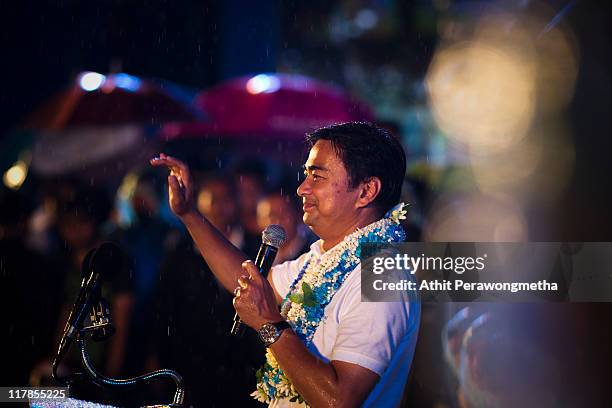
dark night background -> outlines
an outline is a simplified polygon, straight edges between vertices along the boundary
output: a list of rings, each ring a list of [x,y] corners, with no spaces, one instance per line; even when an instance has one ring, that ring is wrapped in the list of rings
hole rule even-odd
[[[326,43],[320,36],[320,28],[328,23],[325,16],[338,4],[324,1],[292,2],[269,1],[255,2],[233,0],[216,2],[196,1],[169,2],[165,1],[115,1],[1,2],[2,32],[1,36],[3,89],[1,96],[0,134],[4,134],[22,121],[25,116],[82,70],[105,72],[113,68],[141,76],[165,78],[198,89],[204,88],[224,79],[247,73],[273,71],[284,61],[305,67],[315,67],[316,71],[330,80],[340,80],[342,66],[350,56],[361,55],[368,64],[383,64],[401,57],[409,61],[408,66],[416,75],[424,73],[436,42],[435,33],[429,28],[438,15],[429,1],[397,2],[400,26],[390,40],[354,40],[340,46]],[[567,117],[575,134],[576,164],[570,190],[558,205],[544,210],[555,212],[558,229],[554,236],[533,238],[538,239],[608,240],[612,229],[609,213],[612,199],[607,183],[612,164],[608,157],[611,145],[611,58],[609,48],[611,11],[605,2],[578,2],[564,18],[571,23],[579,40],[581,63],[574,96]],[[560,10],[567,2],[551,1],[551,5]],[[460,1],[454,5],[460,7],[471,3]]]
[[[391,33],[379,38],[354,38],[340,43],[329,41],[321,32],[333,22],[330,17],[337,8],[351,1],[256,1],[240,0],[218,1],[74,1],[36,2],[0,0],[0,38],[2,91],[0,95],[0,138],[22,123],[35,108],[85,70],[101,72],[120,71],[144,77],[163,78],[199,90],[236,76],[262,72],[286,71],[303,73],[353,89],[346,79],[345,69],[352,60],[374,70],[379,66],[396,64],[408,78],[423,78],[438,42],[435,26],[441,14],[434,1],[390,1],[385,4],[393,10],[395,26]],[[529,219],[547,218],[554,221],[551,229],[530,231],[531,241],[612,241],[612,196],[610,178],[612,174],[612,54],[610,44],[612,36],[612,9],[606,2],[566,1],[555,0],[545,2],[558,11],[571,2],[572,8],[563,18],[573,29],[579,45],[580,63],[574,95],[563,116],[572,132],[576,158],[568,189],[555,202],[530,207]],[[565,307],[557,312],[586,316],[590,328],[582,340],[594,353],[607,347],[604,343],[611,316],[609,303]],[[417,396],[406,406],[421,406],[439,391],[437,384],[427,385],[412,378],[408,389]],[[609,383],[609,354],[604,353],[591,373]],[[477,2],[452,1],[452,6],[461,9]],[[385,95],[375,95],[369,103],[384,102]],[[421,345],[424,357],[435,352]],[[417,361],[414,367],[423,369],[425,363]],[[430,372],[421,378],[434,378]]]

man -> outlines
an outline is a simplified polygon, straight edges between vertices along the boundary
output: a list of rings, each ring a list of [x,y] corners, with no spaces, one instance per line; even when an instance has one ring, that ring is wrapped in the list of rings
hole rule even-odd
[[[345,123],[316,130],[308,136],[311,147],[305,167],[305,179],[296,191],[303,201],[303,221],[320,239],[311,246],[311,251],[295,260],[274,267],[266,281],[254,265],[235,248],[227,243],[208,221],[193,210],[192,187],[187,167],[180,161],[162,154],[151,161],[153,165],[165,165],[170,169],[169,186],[171,207],[184,223],[217,278],[226,289],[235,293],[234,305],[243,322],[259,332],[269,351],[266,364],[258,374],[259,384],[255,396],[273,406],[289,406],[303,401],[312,406],[395,406],[399,404],[414,349],[419,318],[419,301],[387,303],[360,302],[360,266],[356,257],[359,243],[382,237],[385,243],[403,238],[399,225],[384,216],[399,200],[406,162],[402,146],[387,132],[369,123]]]

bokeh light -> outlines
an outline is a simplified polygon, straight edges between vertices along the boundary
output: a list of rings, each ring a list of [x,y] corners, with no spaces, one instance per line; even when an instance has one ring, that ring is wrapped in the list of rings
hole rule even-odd
[[[3,182],[5,186],[11,189],[16,190],[20,188],[24,182],[27,176],[28,170],[28,166],[23,160],[19,160],[5,172],[3,176]]]
[[[134,76],[124,73],[119,73],[112,76],[112,80],[116,87],[132,92],[135,92],[139,90],[142,81],[138,78]]]
[[[487,195],[475,193],[466,195],[450,194],[439,198],[428,215],[424,233],[424,240],[431,242],[519,242],[526,241],[528,237],[528,229],[526,220],[521,207],[512,197],[500,194],[494,195]]]
[[[564,118],[564,110],[573,97],[579,61],[579,51],[573,33],[548,5],[532,1],[528,7],[517,8],[502,2],[493,2],[459,17],[450,14],[437,26],[442,40],[429,66],[425,81],[430,108],[437,125],[448,141],[447,157],[456,168],[447,174],[460,174],[459,178],[446,177],[445,195],[432,210],[426,238],[434,241],[455,240],[516,241],[528,240],[528,231],[536,232],[547,229],[542,220],[528,219],[525,214],[534,214],[534,206],[555,204],[566,190],[574,170],[575,152],[571,131]]]
[[[89,92],[97,89],[101,87],[104,83],[106,79],[104,75],[94,72],[85,72],[80,75],[79,76],[78,80],[80,87],[84,90]]]
[[[527,46],[513,47],[513,44],[490,38],[484,38],[468,42],[462,42],[445,47],[439,50],[432,61],[426,80],[432,111],[439,126],[449,137],[475,148],[496,151],[506,148],[523,137],[531,124],[535,108],[535,85],[536,71],[534,62],[533,49]]]
[[[487,154],[484,155],[472,154],[470,160],[471,169],[477,186],[482,192],[491,193],[502,191],[515,191],[519,190],[526,185],[536,170],[538,165],[541,161],[543,148],[542,144],[528,138],[525,139],[507,149],[501,153]]]
[[[507,148],[523,139],[538,114],[559,112],[570,101],[573,94],[578,64],[578,52],[572,32],[561,25],[546,27],[552,11],[539,8],[537,13],[513,13],[496,11],[484,12],[472,25],[450,19],[439,29],[446,39],[434,55],[427,74],[426,83],[431,109],[440,128],[450,137],[475,149],[496,152]]]
[[[248,92],[252,94],[267,93],[271,93],[277,91],[280,87],[280,81],[275,75],[260,74],[253,77],[247,81],[246,88]]]

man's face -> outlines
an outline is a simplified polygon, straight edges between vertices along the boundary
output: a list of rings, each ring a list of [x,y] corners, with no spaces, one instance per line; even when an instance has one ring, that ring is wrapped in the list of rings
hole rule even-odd
[[[310,151],[309,155],[304,167],[306,178],[298,188],[297,193],[302,199],[304,212],[303,221],[321,238],[328,239],[344,231],[354,222],[357,208],[356,204],[359,194],[359,189],[349,190],[350,180],[346,169],[342,161],[336,154],[330,141],[324,140],[318,140]]]

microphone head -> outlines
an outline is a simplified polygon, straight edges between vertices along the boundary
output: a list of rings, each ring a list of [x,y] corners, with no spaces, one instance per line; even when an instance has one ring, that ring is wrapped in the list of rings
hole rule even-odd
[[[262,233],[262,242],[267,245],[277,248],[281,247],[285,243],[287,238],[285,230],[279,225],[271,224],[264,229]]]

